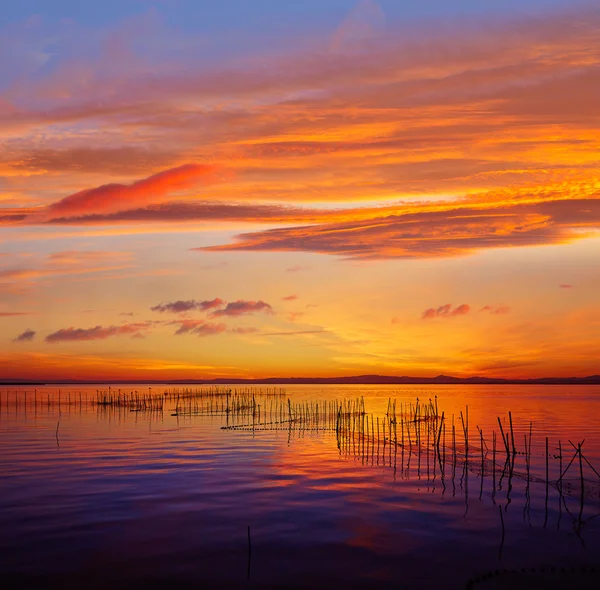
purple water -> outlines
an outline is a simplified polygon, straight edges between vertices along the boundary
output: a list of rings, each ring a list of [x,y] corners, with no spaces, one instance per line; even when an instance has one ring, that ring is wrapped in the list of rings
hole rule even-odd
[[[390,396],[402,404],[436,397],[448,421],[469,406],[472,462],[453,468],[448,432],[446,461],[442,467],[430,448],[419,457],[397,447],[339,446],[335,432],[308,430],[223,430],[224,416],[171,416],[174,404],[167,403],[162,414],[111,410],[77,401],[95,395],[96,387],[61,388],[62,407],[56,405],[57,388],[38,388],[34,404],[32,387],[3,389],[0,395],[0,575],[5,587],[184,587],[353,587],[462,588],[515,587],[507,571],[527,569],[529,578],[574,585],[597,582],[592,571],[600,562],[600,501],[596,471],[600,465],[600,387],[518,386],[352,386],[286,386],[285,399],[320,401],[364,396],[366,411],[383,419]],[[508,409],[513,413],[515,444],[520,449],[532,423],[531,482],[519,477],[501,479],[504,457],[498,450],[497,473],[479,467],[479,426],[489,444],[499,416],[506,421]],[[559,479],[558,440],[563,446],[563,471],[575,453],[567,440],[577,444],[583,440],[585,491],[582,505],[578,457],[564,477],[563,495],[552,485],[548,487],[534,478],[545,479],[545,436],[550,438],[549,479]],[[515,472],[523,473],[526,459],[517,455]],[[147,386],[123,386],[123,390],[147,391]]]

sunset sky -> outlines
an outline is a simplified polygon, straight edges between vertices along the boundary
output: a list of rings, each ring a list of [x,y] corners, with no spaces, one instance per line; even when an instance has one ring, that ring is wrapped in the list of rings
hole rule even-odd
[[[569,0],[305,0],[296,2],[277,0],[103,0],[22,0],[2,7],[0,30],[0,378],[149,379],[292,376],[385,375],[523,377],[589,375],[600,372],[600,3]]]

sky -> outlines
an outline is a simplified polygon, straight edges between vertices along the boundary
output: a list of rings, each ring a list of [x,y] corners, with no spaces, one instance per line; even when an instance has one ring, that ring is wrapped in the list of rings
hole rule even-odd
[[[122,1],[26,0],[6,6],[0,21],[0,379],[165,379],[382,374],[423,376],[558,377],[600,374],[600,105],[600,4],[568,0],[421,0],[323,0]]]

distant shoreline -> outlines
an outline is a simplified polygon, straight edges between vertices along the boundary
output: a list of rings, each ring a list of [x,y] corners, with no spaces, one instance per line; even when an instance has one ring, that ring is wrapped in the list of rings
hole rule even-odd
[[[55,380],[40,381],[12,379],[4,381],[0,380],[0,387],[13,386],[83,385],[111,385],[115,384],[172,385],[600,385],[600,375],[595,375],[583,377],[516,379],[512,379],[477,377],[461,378],[443,375],[429,378],[423,377],[368,375],[320,378],[293,378],[276,377],[261,379],[223,379],[155,380]]]

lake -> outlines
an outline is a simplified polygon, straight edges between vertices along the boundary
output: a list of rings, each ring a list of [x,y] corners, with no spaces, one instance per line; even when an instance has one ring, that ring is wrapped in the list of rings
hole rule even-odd
[[[421,588],[596,587],[600,560],[600,386],[336,386],[236,387],[202,388],[204,396],[166,385],[93,386],[0,388],[0,578],[3,587],[167,587]]]

